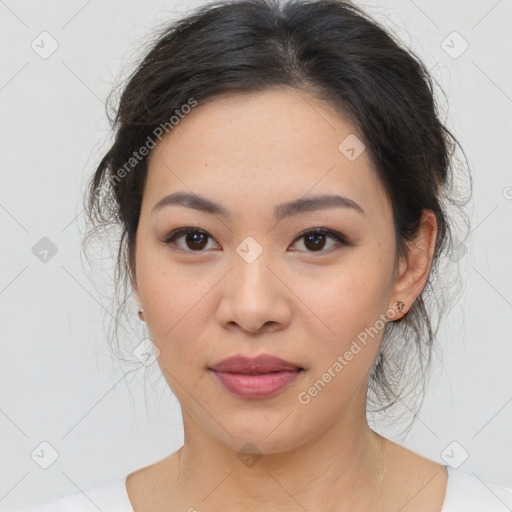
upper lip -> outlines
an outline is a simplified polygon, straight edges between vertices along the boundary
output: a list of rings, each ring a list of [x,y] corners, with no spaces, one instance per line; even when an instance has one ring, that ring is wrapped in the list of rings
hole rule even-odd
[[[299,365],[271,355],[263,354],[256,357],[248,357],[240,355],[229,357],[220,361],[209,368],[215,371],[220,372],[247,373],[266,373],[274,371],[293,370],[304,369]]]

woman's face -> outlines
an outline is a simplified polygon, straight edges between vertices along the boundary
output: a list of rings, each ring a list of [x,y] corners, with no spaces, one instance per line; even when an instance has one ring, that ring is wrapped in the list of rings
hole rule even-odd
[[[321,102],[288,88],[260,93],[222,95],[191,110],[154,149],[149,164],[136,243],[136,288],[152,340],[160,352],[158,361],[167,382],[181,403],[186,436],[207,434],[237,451],[250,441],[264,454],[295,448],[341,422],[355,427],[365,420],[365,400],[368,375],[377,356],[384,331],[384,316],[399,297],[393,296],[396,278],[395,241],[391,207],[353,126]],[[211,368],[225,358],[236,355],[251,357],[263,354],[279,357],[303,368],[288,385],[270,396],[240,396],[228,390]],[[173,203],[152,210],[165,196],[178,193],[197,195],[221,207],[221,214]],[[353,202],[310,203],[311,209],[287,208],[283,205],[322,196],[341,196]],[[166,243],[173,230],[192,226],[199,234],[181,234]],[[334,234],[314,233],[321,228]]]

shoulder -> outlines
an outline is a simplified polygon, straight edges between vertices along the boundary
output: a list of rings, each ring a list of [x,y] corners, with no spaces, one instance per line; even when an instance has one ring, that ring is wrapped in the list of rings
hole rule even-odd
[[[446,493],[445,501],[441,512],[480,512],[484,510],[487,512],[509,512],[512,508],[512,487],[508,487],[482,481],[479,477],[467,473],[460,469],[455,469],[448,466],[448,483]]]
[[[396,443],[387,441],[387,450],[394,477],[394,489],[400,489],[400,481],[403,489],[413,489],[417,497],[414,503],[418,510],[432,509],[434,504],[440,512],[512,512],[512,487],[503,486],[483,481],[474,473],[468,473],[459,468],[455,469],[448,465],[443,465],[422,456]],[[415,492],[423,489],[429,492]]]
[[[134,512],[129,500],[125,485],[126,477],[122,477],[104,484],[87,489],[81,492],[68,495],[56,500],[31,507],[16,510],[13,512],[98,512],[99,509],[103,512]]]

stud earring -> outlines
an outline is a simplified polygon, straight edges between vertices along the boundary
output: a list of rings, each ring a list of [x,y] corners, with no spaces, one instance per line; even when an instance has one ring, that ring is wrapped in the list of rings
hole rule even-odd
[[[405,305],[403,301],[396,301],[394,304],[394,308],[398,310],[399,312],[403,314],[404,312],[404,307]]]
[[[143,315],[143,310],[140,306],[138,310],[138,315],[141,320],[144,320]]]

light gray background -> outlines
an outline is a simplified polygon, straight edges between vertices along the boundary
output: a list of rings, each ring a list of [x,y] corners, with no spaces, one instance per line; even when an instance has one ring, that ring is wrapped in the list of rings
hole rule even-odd
[[[180,447],[183,440],[179,407],[172,393],[144,391],[143,371],[127,376],[111,358],[106,340],[104,315],[109,291],[108,272],[95,287],[84,272],[80,241],[83,230],[82,198],[85,184],[108,144],[109,128],[104,109],[105,99],[123,66],[126,73],[155,24],[177,16],[200,2],[146,1],[43,1],[0,1],[0,37],[3,50],[0,96],[2,126],[0,208],[1,233],[0,310],[2,337],[0,413],[0,511],[38,503],[104,483],[160,459]],[[512,273],[509,268],[512,245],[512,126],[511,1],[430,1],[393,0],[382,3],[358,2],[374,16],[384,22],[420,55],[448,95],[448,125],[460,140],[472,166],[474,186],[471,239],[460,259],[464,293],[441,332],[442,360],[434,362],[436,375],[414,428],[404,440],[389,430],[381,433],[434,460],[446,464],[446,456],[462,457],[464,448],[469,456],[460,468],[486,481],[512,486],[512,378],[510,368],[512,352]],[[456,30],[470,45],[457,59],[447,54],[441,43]],[[59,251],[44,264],[31,251],[42,237],[48,237]],[[42,47],[40,34],[45,30],[58,42],[58,50],[44,59],[30,45]],[[49,443],[59,456],[47,470],[37,465],[43,441]],[[457,52],[462,41],[452,37],[446,42]],[[52,451],[43,447],[46,458]]]

